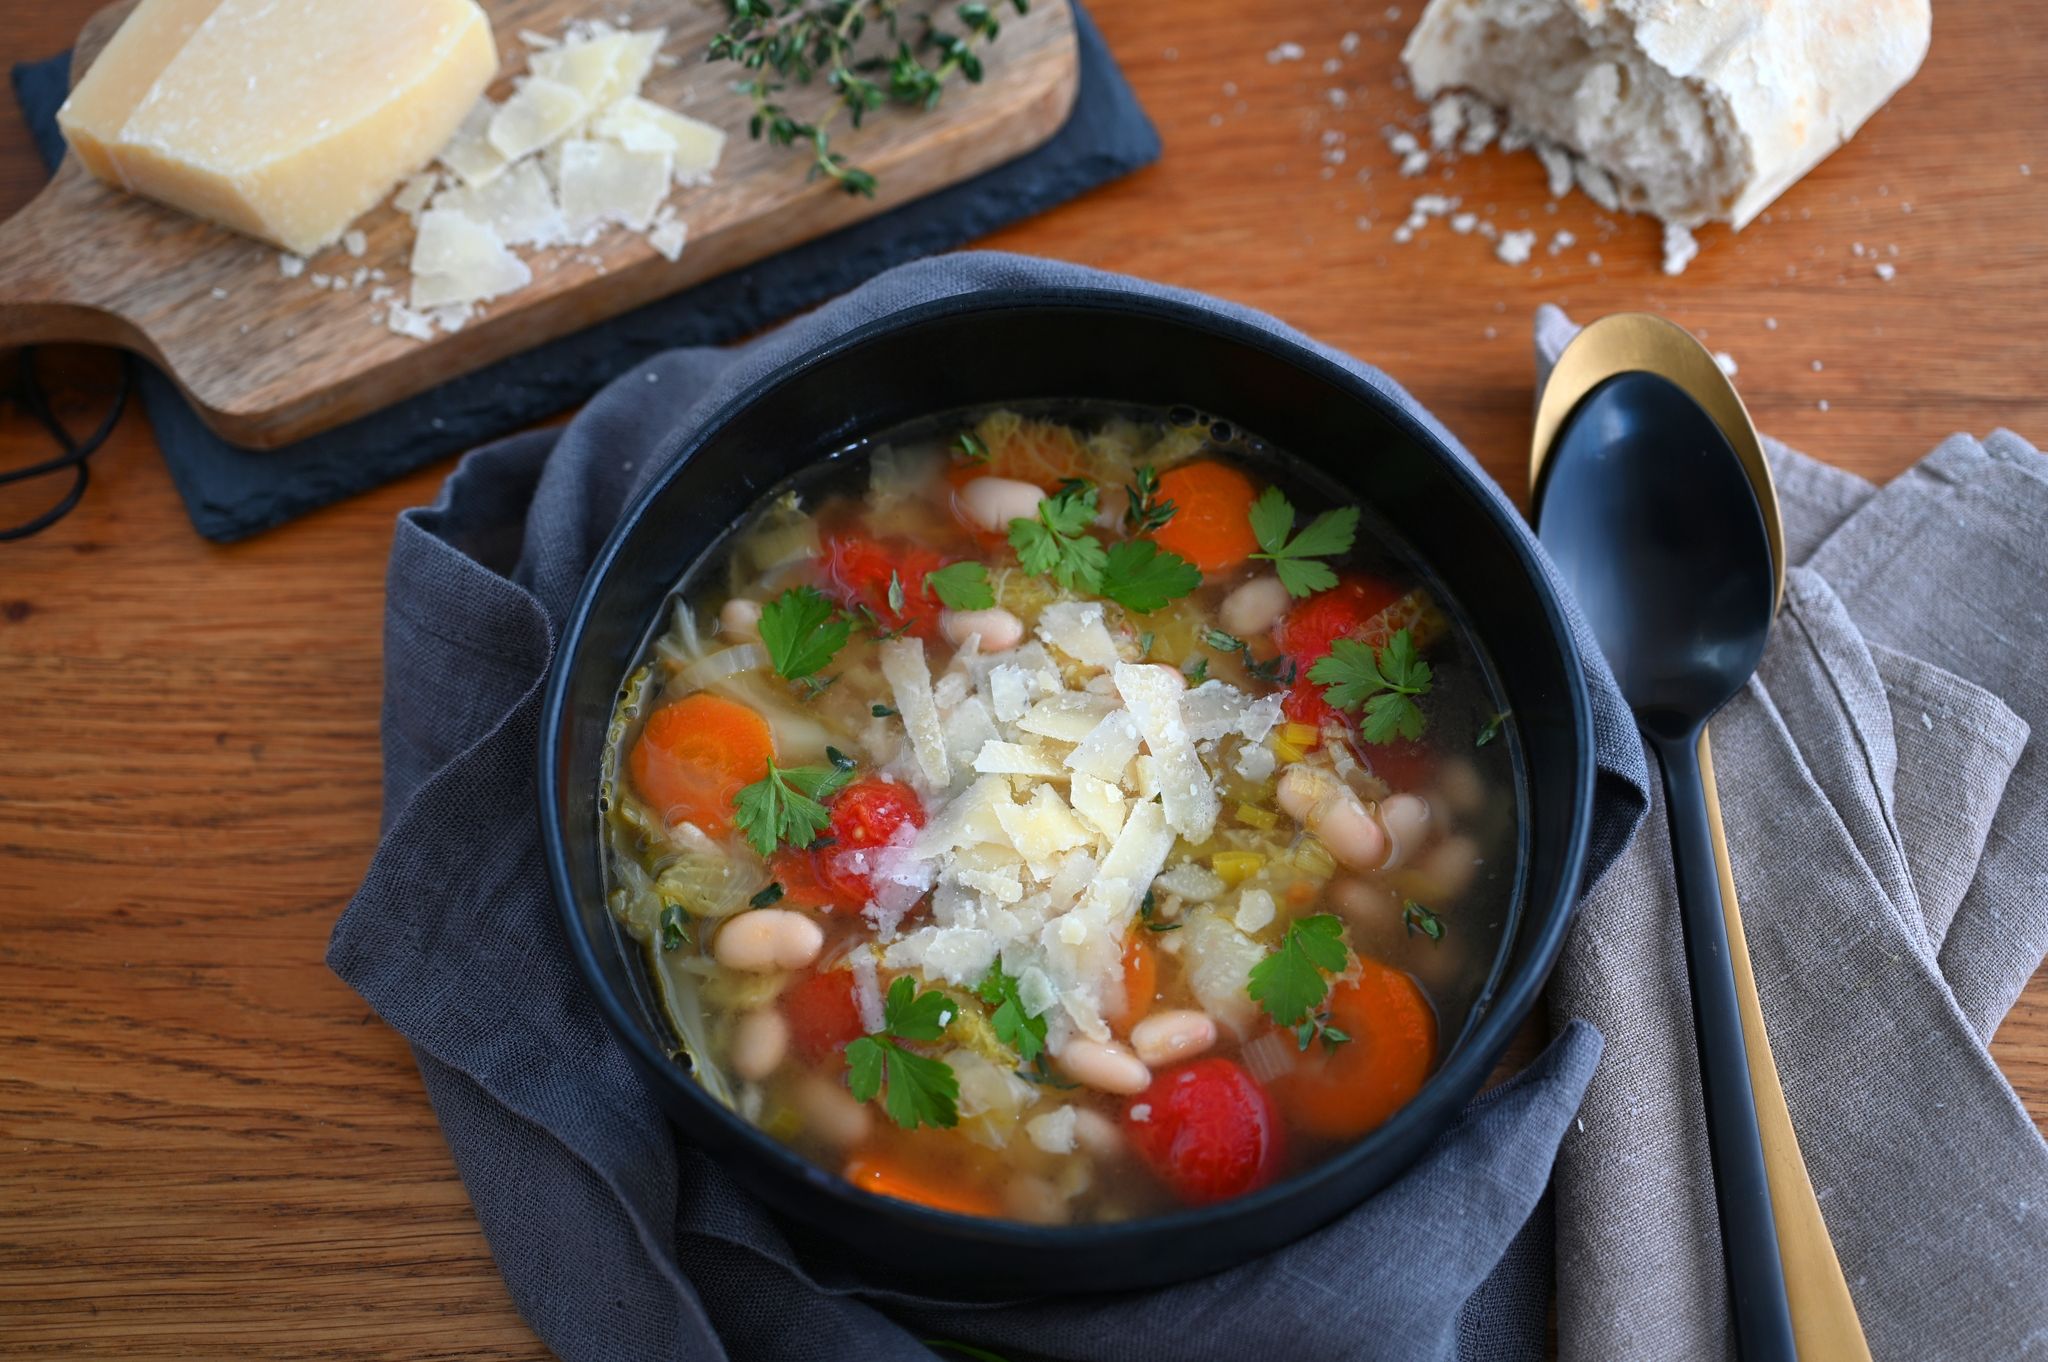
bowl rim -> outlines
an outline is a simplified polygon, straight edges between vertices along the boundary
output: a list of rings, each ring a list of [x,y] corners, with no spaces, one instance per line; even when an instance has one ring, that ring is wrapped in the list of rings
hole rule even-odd
[[[609,1026],[654,1081],[680,1093],[701,1116],[755,1149],[783,1172],[848,1213],[891,1220],[928,1233],[1036,1250],[1141,1243],[1156,1236],[1207,1230],[1322,1191],[1333,1206],[1330,1218],[1350,1210],[1357,1201],[1337,1196],[1352,1169],[1407,1141],[1420,1126],[1440,1132],[1476,1094],[1544,988],[1573,922],[1590,840],[1597,773],[1590,683],[1556,584],[1538,556],[1537,545],[1483,469],[1390,395],[1292,332],[1282,334],[1183,298],[1137,295],[1100,285],[1012,285],[966,291],[897,309],[806,348],[731,395],[665,456],[665,466],[627,505],[588,569],[556,642],[543,693],[536,755],[538,811],[547,876],[579,971]],[[719,438],[739,416],[820,366],[881,336],[962,315],[1034,309],[1128,313],[1262,351],[1378,412],[1435,452],[1505,539],[1540,601],[1548,633],[1559,646],[1573,726],[1575,768],[1560,884],[1540,919],[1525,900],[1522,929],[1534,931],[1527,968],[1500,979],[1484,1015],[1466,1031],[1465,1043],[1429,1075],[1421,1091],[1382,1125],[1322,1162],[1241,1197],[1118,1222],[1049,1226],[949,1212],[865,1192],[768,1135],[714,1099],[647,1035],[604,976],[569,873],[557,757],[568,719],[569,660],[577,654],[593,610],[627,541],[637,534],[648,511],[700,450]]]

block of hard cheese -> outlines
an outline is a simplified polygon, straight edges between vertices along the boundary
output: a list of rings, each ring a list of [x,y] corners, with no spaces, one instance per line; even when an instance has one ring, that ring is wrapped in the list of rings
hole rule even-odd
[[[350,222],[441,149],[492,79],[498,65],[489,23],[474,0],[141,0],[57,115],[66,139],[93,175],[118,186],[305,255],[337,239]]]

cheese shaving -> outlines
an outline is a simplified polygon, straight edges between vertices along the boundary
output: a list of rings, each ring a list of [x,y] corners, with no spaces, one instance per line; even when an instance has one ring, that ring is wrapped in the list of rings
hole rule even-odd
[[[945,789],[950,777],[950,764],[922,642],[914,638],[897,638],[880,645],[880,669],[891,686],[895,704],[912,744],[912,752],[928,784],[935,789]]]

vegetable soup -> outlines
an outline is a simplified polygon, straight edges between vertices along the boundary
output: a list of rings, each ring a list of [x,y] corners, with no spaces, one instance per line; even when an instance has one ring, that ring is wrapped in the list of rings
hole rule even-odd
[[[608,740],[604,800],[612,912],[646,954],[685,1063],[711,1095],[772,1136],[866,1190],[951,1211],[1049,1224],[1115,1221],[1240,1196],[1329,1156],[1381,1124],[1415,1095],[1483,998],[1516,904],[1518,803],[1512,731],[1480,648],[1400,541],[1303,463],[1199,413],[1074,403],[950,414],[858,443],[775,490],[686,575],[623,689]]]

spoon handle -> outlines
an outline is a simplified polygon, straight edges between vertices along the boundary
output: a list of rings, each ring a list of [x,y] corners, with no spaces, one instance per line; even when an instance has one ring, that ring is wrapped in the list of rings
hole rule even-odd
[[[1691,993],[1709,1145],[1738,1356],[1745,1362],[1796,1362],[1796,1352],[1741,1019],[1695,731],[1674,739],[1651,734],[1661,761]]]

